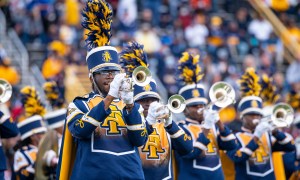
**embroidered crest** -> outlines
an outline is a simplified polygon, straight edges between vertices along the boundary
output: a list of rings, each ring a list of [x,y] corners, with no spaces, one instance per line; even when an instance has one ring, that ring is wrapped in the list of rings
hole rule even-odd
[[[103,60],[107,63],[111,61],[112,59],[110,53],[107,51],[105,51],[102,55]]]
[[[192,96],[195,97],[200,97],[200,93],[199,93],[198,89],[194,89],[192,92]]]
[[[251,107],[258,107],[258,105],[257,101],[253,100],[251,102]]]
[[[143,89],[146,91],[151,91],[152,89],[150,85],[151,84],[146,84],[148,85],[145,85]]]

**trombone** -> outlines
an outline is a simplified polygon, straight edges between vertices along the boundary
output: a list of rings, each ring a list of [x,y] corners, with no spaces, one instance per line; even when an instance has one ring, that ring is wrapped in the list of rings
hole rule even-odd
[[[272,110],[272,114],[263,118],[264,120],[261,121],[267,121],[274,125],[275,127],[279,128],[288,127],[293,123],[294,117],[294,111],[292,107],[289,104],[285,103],[279,103],[275,105]]]
[[[209,109],[213,107],[215,105],[221,108],[223,108],[235,103],[235,92],[232,86],[229,84],[223,81],[219,82],[217,82],[213,84],[209,91],[209,95],[211,102],[204,108],[199,109],[197,113],[202,114],[204,109]]]
[[[179,113],[183,112],[186,106],[185,100],[182,96],[178,94],[175,94],[171,96],[168,100],[168,101],[167,105],[165,105],[161,108],[165,109],[167,108],[169,110],[174,113]],[[171,115],[169,114],[165,114],[157,118],[159,120],[168,118]],[[159,109],[157,110],[162,110],[160,109]]]
[[[4,103],[8,101],[12,95],[12,87],[6,80],[2,79],[0,79],[0,104]]]

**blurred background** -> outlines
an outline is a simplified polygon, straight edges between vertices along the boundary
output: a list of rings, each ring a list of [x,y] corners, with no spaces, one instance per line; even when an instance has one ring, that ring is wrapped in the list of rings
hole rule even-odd
[[[299,0],[162,0],[107,0],[112,6],[114,11],[111,44],[121,50],[124,43],[134,40],[144,45],[152,73],[158,84],[160,92],[165,102],[169,96],[178,92],[176,77],[177,62],[183,51],[189,51],[200,55],[200,61],[202,69],[205,75],[202,81],[208,91],[212,84],[219,81],[225,81],[231,84],[239,95],[239,87],[237,81],[247,67],[254,67],[260,76],[264,73],[273,78],[273,82],[276,87],[276,93],[280,95],[280,101],[291,103],[296,113],[300,112],[300,58],[299,44],[300,40],[300,5]],[[4,78],[12,84],[14,90],[13,95],[8,103],[0,105],[2,110],[10,114],[16,121],[22,112],[19,90],[26,85],[33,85],[38,90],[43,101],[47,104],[42,87],[44,82],[51,80],[57,81],[63,99],[69,102],[76,96],[80,96],[91,91],[91,84],[89,80],[86,62],[85,33],[81,25],[81,16],[80,12],[84,4],[84,0],[0,0],[0,78]],[[234,122],[238,116],[234,105],[221,110],[221,119],[226,123]],[[298,134],[298,129],[292,127],[288,130],[295,138]],[[296,115],[296,125],[300,120],[300,116]]]

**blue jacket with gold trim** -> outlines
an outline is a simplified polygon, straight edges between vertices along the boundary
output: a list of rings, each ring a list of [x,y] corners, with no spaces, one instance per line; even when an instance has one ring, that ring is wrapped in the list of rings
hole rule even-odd
[[[143,168],[145,179],[151,180],[174,179],[172,163],[173,163],[172,156],[172,150],[176,151],[181,155],[185,155],[192,151],[193,147],[192,146],[192,142],[191,137],[188,136],[183,130],[179,128],[177,124],[173,121],[170,128],[165,128],[163,123],[159,123],[155,124],[151,127],[147,126],[149,136],[147,141],[145,145],[140,149],[140,154],[142,161]]]
[[[263,179],[275,179],[274,165],[278,159],[272,158],[272,152],[279,151],[294,151],[295,147],[292,142],[293,138],[289,135],[279,131],[272,137],[269,133],[265,133],[260,139],[258,144],[253,140],[254,135],[252,133],[245,130],[245,132],[240,132],[236,134],[238,145],[236,149],[227,152],[227,154],[234,164],[232,172],[234,179],[256,179],[254,180]]]
[[[66,124],[57,175],[57,179],[114,179],[144,179],[141,162],[137,147],[143,145],[147,139],[147,133],[141,112],[139,112],[140,105],[135,104],[130,114],[123,107],[126,105],[121,101],[113,101],[108,110],[104,110],[104,104],[102,97],[92,92],[87,97],[81,98],[76,98],[73,102],[69,104]]]
[[[4,115],[0,110],[0,171],[2,171],[6,169],[6,158],[2,148],[1,139],[2,138],[8,138],[15,137],[19,134],[19,130],[17,127],[16,123],[14,123],[11,117]]]
[[[30,145],[26,145],[28,146],[24,146],[17,150],[14,156],[14,166],[13,164],[14,171],[16,175],[16,178],[22,180],[34,179],[35,171],[34,166],[35,166],[37,151],[38,153],[38,149],[36,146]]]
[[[226,126],[224,132],[219,132],[216,128],[212,128],[209,133],[207,138],[202,131],[202,125],[198,122],[190,119],[186,119],[186,121],[178,124],[186,133],[192,137],[193,143],[193,151],[185,156],[179,156],[176,152],[176,158],[178,165],[178,179],[204,179],[217,180],[224,179],[224,177],[221,165],[219,150],[230,150],[236,148],[235,137],[231,132]]]

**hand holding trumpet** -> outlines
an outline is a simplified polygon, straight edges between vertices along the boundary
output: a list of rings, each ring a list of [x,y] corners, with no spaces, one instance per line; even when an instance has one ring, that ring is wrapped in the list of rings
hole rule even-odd
[[[170,111],[166,106],[156,101],[155,101],[151,103],[148,110],[148,114],[146,118],[147,122],[151,125],[157,123],[157,120],[164,120],[165,126],[165,127],[171,124],[172,123],[172,119]]]

